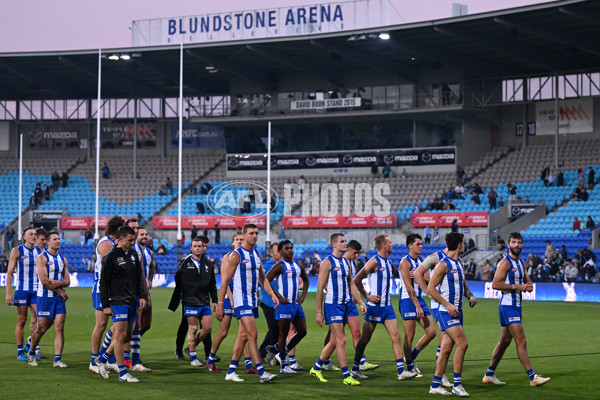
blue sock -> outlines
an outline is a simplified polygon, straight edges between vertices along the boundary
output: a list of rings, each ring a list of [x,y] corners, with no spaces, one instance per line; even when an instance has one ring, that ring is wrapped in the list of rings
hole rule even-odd
[[[434,375],[432,382],[431,388],[437,388],[441,386],[441,382],[442,378]]]
[[[119,370],[119,376],[121,377],[125,375],[126,373],[127,375],[127,370],[125,366],[126,365],[120,365],[118,366]]]
[[[246,368],[247,369],[253,368],[252,367],[252,362],[251,357],[245,357],[244,360]]]
[[[410,371],[414,369],[414,361],[412,359],[409,361],[405,361],[406,367],[407,370]]]
[[[94,365],[95,364],[95,360],[99,357],[99,354],[97,353],[91,353],[91,365]]]
[[[124,359],[126,360],[130,360],[130,351],[124,351]]]
[[[191,362],[192,361],[197,360],[197,355],[195,350],[189,352]],[[133,366],[133,362],[132,360],[132,364]]]
[[[438,345],[438,346],[436,354],[436,362],[438,358],[441,351],[441,345]]]
[[[462,384],[461,373],[454,373],[454,377],[453,386],[456,387]]]
[[[313,368],[317,371],[321,370],[324,364],[324,361],[319,358],[315,364]]]
[[[216,358],[214,353],[211,352],[209,353],[208,364],[215,364],[215,360]]]
[[[296,363],[296,360],[295,355],[289,355],[289,364],[292,365]]]
[[[346,378],[350,377],[350,373],[348,367],[346,366],[341,368],[343,375],[344,378]]]
[[[362,365],[366,363],[366,357],[364,353],[363,354],[360,361],[360,365]]]
[[[276,343],[271,347],[273,348],[273,352],[275,353],[279,353],[278,343]]]
[[[412,350],[412,359],[413,361],[416,360],[417,356],[421,353],[420,352],[416,347]]]
[[[280,351],[279,356],[280,354],[281,368],[283,368],[287,365],[286,354],[287,353],[281,352]]]
[[[264,368],[262,363],[257,363],[256,366],[256,368],[259,374],[259,376],[263,376],[263,375],[265,372]]]
[[[495,373],[496,367],[492,367],[491,365],[489,365],[485,375],[488,376],[493,376]]]
[[[324,360],[322,364],[324,365],[328,365],[331,364],[331,360],[330,357],[328,358],[325,360]]]
[[[400,375],[404,372],[405,368],[404,362],[402,358],[398,359],[397,358],[396,363],[397,367],[398,375]]]
[[[114,354],[110,356],[109,355],[108,362],[112,364],[116,363],[116,358]]]
[[[39,345],[37,345],[35,349],[36,351],[41,350],[41,349]]]
[[[105,335],[99,354],[101,355],[107,350],[110,345],[112,338],[112,331],[109,329]]]
[[[529,377],[530,381],[532,381],[534,379],[535,375],[535,373],[533,369],[531,369],[527,371],[527,373]]]
[[[361,362],[360,360],[356,361],[358,360],[354,359],[352,367],[352,371],[359,371]]]
[[[235,373],[236,369],[238,365],[238,360],[231,360],[229,368],[227,374]]]
[[[31,337],[28,337],[28,338],[25,344],[24,348],[25,352],[29,353],[30,349]]]
[[[141,336],[141,332],[140,330],[136,330],[132,332],[132,334],[130,342],[131,351],[132,355],[131,356],[132,366],[140,363],[140,356]]]
[[[61,354],[55,354],[54,362],[57,362],[61,360]]]
[[[22,345],[17,345],[18,355],[24,354],[25,353],[24,346]]]
[[[109,359],[111,357],[108,353],[104,352],[103,354],[98,357],[99,361],[102,363],[107,363]]]

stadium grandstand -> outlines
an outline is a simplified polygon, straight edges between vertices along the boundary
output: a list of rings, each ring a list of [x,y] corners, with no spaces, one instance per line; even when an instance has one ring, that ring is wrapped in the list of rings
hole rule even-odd
[[[114,215],[139,218],[153,239],[160,274],[176,272],[179,243],[183,252],[189,249],[191,230],[207,232],[212,242],[207,254],[218,266],[232,232],[251,220],[261,227],[261,246],[285,237],[294,241],[297,256],[312,274],[318,273],[318,261],[331,251],[326,238],[340,230],[363,244],[367,258],[373,254],[373,237],[385,231],[395,243],[394,266],[408,251],[404,244],[407,233],[433,231],[424,255],[443,249],[443,235],[450,231],[453,220],[472,242],[471,258],[479,265],[475,277],[484,279],[483,265],[496,262],[505,249],[497,244],[513,230],[524,234],[524,254],[533,254],[532,274],[541,266],[544,280],[572,280],[558,273],[558,253],[563,244],[565,262],[575,262],[579,272],[573,281],[598,282],[600,270],[583,268],[600,255],[600,187],[600,46],[592,39],[600,36],[600,3],[568,0],[420,23],[318,33],[317,24],[305,23],[306,34],[183,44],[183,119],[181,204],[178,195],[179,113],[177,109],[180,47],[163,42],[128,48],[86,51],[0,54],[0,185],[4,193],[0,200],[3,255],[18,242],[18,215],[24,226],[60,227],[65,238],[63,250],[74,270],[85,273],[93,256],[93,240],[88,233]],[[98,62],[101,68],[99,187],[96,193],[96,138]],[[268,121],[271,125],[271,180],[267,180]],[[18,198],[20,160],[23,166],[22,199]],[[183,238],[177,239],[178,215],[181,208]],[[99,198],[99,221],[95,220],[96,194]],[[23,156],[18,154],[22,134]]]

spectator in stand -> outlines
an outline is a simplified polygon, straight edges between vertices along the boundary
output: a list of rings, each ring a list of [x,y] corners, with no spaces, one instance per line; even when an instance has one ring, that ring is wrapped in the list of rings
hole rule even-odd
[[[486,281],[491,281],[492,279],[492,266],[489,260],[487,258],[483,264],[483,268],[481,280]]]
[[[451,199],[448,199],[445,204],[444,207],[445,210],[455,210],[455,207]]]
[[[316,268],[317,265],[320,265],[321,261],[322,261],[320,256],[316,250],[313,252],[313,256],[312,258]]]
[[[167,177],[166,180],[165,185],[166,191],[167,189],[169,195],[172,195],[173,183],[170,177]]]
[[[583,280],[587,282],[591,282],[594,280],[594,276],[596,273],[596,266],[593,260],[589,259],[584,265],[582,269],[583,276]]]
[[[500,197],[499,200],[498,205],[499,207],[503,207],[505,205],[504,201],[502,197]]]
[[[552,258],[547,259],[547,263],[549,267],[549,276],[555,278],[556,278],[557,275],[559,271],[560,266],[558,264],[555,257],[550,257]]]
[[[511,183],[508,183],[507,185],[509,196],[516,196],[517,194],[517,187]]]
[[[588,170],[588,189],[593,189],[593,188],[595,184],[595,173],[594,169],[590,166]]]
[[[562,256],[564,260],[567,260],[568,258],[568,254],[567,252],[565,244],[561,245],[559,252]]]
[[[62,185],[65,189],[66,188],[68,184],[68,180],[69,178],[67,174],[67,172],[63,172],[62,176],[61,177]]]
[[[556,253],[555,248],[548,239],[546,242],[546,244],[545,255],[546,259],[551,259],[549,258],[555,257]]]
[[[588,216],[587,218],[586,225],[586,229],[593,230],[595,227],[595,223],[591,216]]]
[[[557,186],[561,187],[564,186],[564,174],[562,170],[559,170],[559,173],[557,174],[556,181]]]
[[[550,172],[546,178],[545,185],[546,186],[552,186],[554,182],[554,177],[551,172]]]
[[[430,227],[430,225],[426,225],[426,226],[424,229],[424,244],[429,244],[431,243],[432,231]]]
[[[554,276],[554,281],[559,282],[567,281],[566,280],[566,278],[563,267],[561,266],[560,266]]]
[[[478,194],[473,194],[473,196],[471,198],[471,204],[475,205],[479,205],[481,204],[481,200]]]
[[[456,176],[456,180],[462,184],[464,181],[465,172],[463,168],[459,165],[458,167],[457,165]]]
[[[205,207],[203,203],[202,202],[198,202],[196,203],[198,214],[204,214],[205,210]]]
[[[534,273],[531,277],[532,281],[539,282],[546,282],[547,280],[547,276],[545,271],[541,265],[538,265]]]
[[[390,178],[391,170],[391,169],[389,165],[390,164],[386,164],[383,168],[383,177],[386,178]]]
[[[432,238],[434,242],[435,243],[439,242],[440,238],[439,232],[439,228],[436,226],[433,231],[433,238]]]
[[[526,262],[527,266],[527,271],[531,276],[535,271],[535,270],[540,263],[540,259],[532,253],[530,253]]]
[[[405,168],[404,167],[401,175],[402,180],[403,179],[406,179],[407,177],[407,173]]]
[[[444,198],[448,200],[448,199],[452,199],[456,197],[456,192],[450,187],[448,187],[448,188],[444,195]]]
[[[465,267],[465,277],[467,280],[471,280],[475,279],[476,269],[477,266],[473,258],[469,258],[469,262]]]
[[[586,188],[582,188],[580,194],[580,199],[578,200],[582,201],[587,202],[589,195]]]
[[[109,177],[110,172],[110,168],[105,160],[102,170],[103,178],[104,179],[108,179]]]
[[[545,186],[549,186],[547,184],[547,178],[550,173],[550,169],[547,165],[542,171],[540,177],[542,181],[543,181]]]
[[[477,250],[477,248],[474,240],[472,239],[474,238],[469,237],[467,240],[467,252],[471,252]]]
[[[454,189],[455,195],[458,199],[464,199],[465,188],[464,187],[460,181],[458,181]]]
[[[417,202],[414,206],[413,211],[413,213],[420,213],[420,207],[418,203]]]
[[[477,182],[475,182],[471,188],[467,191],[467,194],[472,195],[472,194],[476,194],[480,195],[483,194],[483,190]]]
[[[579,271],[576,265],[570,262],[567,262],[564,272],[566,279],[569,282],[575,282],[577,279],[579,272]]]
[[[577,174],[578,183],[578,187],[583,188],[585,185],[585,174],[582,169],[578,169]]]
[[[506,247],[506,244],[504,240],[500,235],[497,235],[497,250],[500,251],[505,251]]]
[[[491,210],[495,210],[497,205],[497,199],[498,195],[494,188],[492,188],[488,194],[488,200],[490,207]]]
[[[301,175],[297,182],[298,187],[301,194],[303,193],[304,187],[306,183],[306,179],[305,179],[304,175]]]
[[[457,219],[454,219],[451,224],[451,232],[456,233],[458,233],[458,228],[459,230]]]
[[[580,222],[578,218],[576,217],[574,217],[573,225],[572,226],[572,230],[580,230]]]
[[[378,175],[378,166],[377,162],[374,162],[371,167],[371,172],[374,177]]]

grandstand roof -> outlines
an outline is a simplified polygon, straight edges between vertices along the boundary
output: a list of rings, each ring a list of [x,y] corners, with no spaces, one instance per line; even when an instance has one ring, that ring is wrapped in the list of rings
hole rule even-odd
[[[506,78],[597,71],[600,61],[600,2],[591,0],[567,0],[454,18],[400,25],[377,30],[349,31],[318,35],[186,45],[184,59],[184,96],[254,93],[266,93],[274,91],[308,90],[305,81],[318,82],[314,90],[348,87],[367,76],[375,76],[389,84],[409,82],[416,83],[423,72],[443,68],[464,72],[464,78]],[[86,51],[0,54],[0,100],[91,99],[97,96],[98,50]],[[141,52],[141,56],[125,62],[102,61],[102,98],[144,97],[177,97],[179,90],[179,46],[163,46],[150,48],[105,49],[104,54],[116,52]],[[390,40],[384,41],[374,37],[383,30],[391,34]],[[220,71],[210,74],[206,68],[210,63]],[[347,40],[354,36],[366,35],[366,40]]]

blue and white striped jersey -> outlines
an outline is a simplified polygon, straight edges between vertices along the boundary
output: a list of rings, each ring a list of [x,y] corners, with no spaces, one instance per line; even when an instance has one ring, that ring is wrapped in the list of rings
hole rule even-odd
[[[42,252],[39,247],[35,246],[30,250],[25,244],[21,244],[17,248],[19,252],[19,257],[16,264],[16,270],[14,274],[16,281],[16,290],[19,290],[33,292],[38,290],[38,276],[36,264],[36,259]],[[11,282],[6,284],[9,285],[13,283]]]
[[[290,301],[290,303],[295,304],[298,296],[299,286],[299,280],[301,269],[299,265],[294,261],[290,263],[283,259],[278,261],[283,265],[284,269],[277,279],[277,282],[280,293],[282,296]]]
[[[377,269],[375,272],[369,273],[367,277],[370,289],[370,294],[380,296],[380,301],[376,303],[369,301],[367,304],[371,306],[377,306],[386,307],[391,305],[390,293],[391,289],[392,265],[390,260],[377,254],[371,260],[376,260],[377,264]]]
[[[235,250],[239,256],[239,262],[233,277],[233,301],[234,307],[245,306],[254,308],[258,306],[258,287],[259,271],[261,267],[261,258],[260,253],[256,250],[246,250],[243,246]]]
[[[100,279],[102,266],[101,257],[98,251],[98,248],[102,242],[109,241],[114,246],[114,242],[112,238],[107,235],[99,240],[95,251],[96,253],[96,259],[94,271],[94,284],[92,292],[95,293],[100,293],[99,286]]]
[[[423,262],[423,258],[419,255],[416,260],[409,255],[411,254],[407,254],[407,255],[403,257],[401,263],[404,259],[408,261],[411,267],[411,271],[416,270],[419,265]],[[416,297],[419,298],[422,296],[422,289],[419,287],[414,278],[411,278],[411,285],[415,292]],[[404,280],[401,280],[401,284],[400,299],[410,299]]]
[[[350,292],[348,285],[348,277],[350,273],[350,264],[344,257],[338,258],[331,254],[325,258],[331,262],[331,269],[327,283],[327,292],[325,298],[325,304],[345,304],[351,301]]]
[[[515,260],[507,254],[504,259],[509,261],[510,266],[505,279],[505,283],[512,285],[512,284],[519,285],[523,284],[525,273],[525,263],[520,259]],[[512,306],[521,307],[522,295],[521,291],[517,290],[503,290],[500,300],[500,304]]]
[[[65,257],[60,254],[54,255],[47,251],[45,251],[42,253],[47,259],[46,268],[49,280],[56,280],[60,281],[64,280],[63,275],[65,264]],[[50,298],[59,296],[58,294],[49,289],[43,286],[40,281],[37,291],[37,297],[43,297]]]
[[[445,262],[448,267],[448,271],[439,286],[439,291],[443,298],[453,305],[462,310],[462,302],[464,291],[464,269],[461,261],[452,259],[446,255],[440,262]],[[441,304],[439,304],[440,311],[447,311],[446,307]]]

